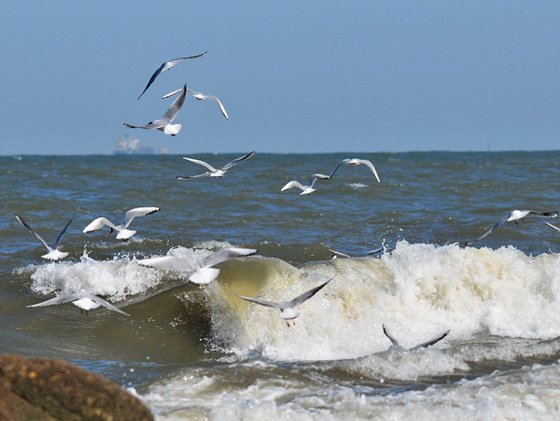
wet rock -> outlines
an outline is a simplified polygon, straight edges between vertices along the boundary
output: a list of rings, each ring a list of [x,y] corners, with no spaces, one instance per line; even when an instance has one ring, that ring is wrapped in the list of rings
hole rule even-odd
[[[108,380],[65,361],[42,358],[27,359],[19,356],[0,356],[0,420],[14,421],[43,420],[72,420],[134,421],[144,421],[153,420],[153,416],[147,407],[136,398],[116,384]]]

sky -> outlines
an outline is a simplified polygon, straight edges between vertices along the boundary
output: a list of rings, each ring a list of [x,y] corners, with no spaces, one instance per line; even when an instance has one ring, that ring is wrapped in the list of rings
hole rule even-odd
[[[117,140],[126,134],[139,139],[145,145],[166,147],[169,153],[245,153],[251,151],[277,153],[527,150],[548,150],[560,148],[560,4],[557,0],[527,1],[458,1],[376,0],[343,2],[339,0],[277,1],[95,1],[63,0],[47,2],[5,0],[0,5],[0,155],[111,154]],[[220,97],[231,119],[225,120],[215,103],[188,97],[175,122],[184,126],[175,138],[156,130],[128,129],[122,123],[141,125],[162,117],[174,99],[160,97],[183,86],[185,82],[189,88]],[[137,99],[154,71],[166,60],[207,52],[203,57],[182,62],[159,76],[141,99]]]

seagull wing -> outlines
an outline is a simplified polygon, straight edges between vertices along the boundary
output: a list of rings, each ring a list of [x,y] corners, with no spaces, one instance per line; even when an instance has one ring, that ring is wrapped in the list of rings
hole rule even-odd
[[[289,182],[283,187],[282,187],[281,191],[283,191],[296,187],[302,190],[304,190],[307,188],[304,186],[299,182],[295,180]]]
[[[85,229],[84,227],[83,233],[87,233],[95,231],[101,229],[105,226],[108,226],[113,229],[118,231],[117,227],[110,221],[104,217],[100,217],[91,222]]]
[[[217,251],[207,256],[198,259],[199,264],[200,262],[200,267],[210,267],[225,261],[232,259],[246,256],[251,255],[257,252],[257,249],[235,248],[226,248]]]
[[[176,176],[177,179],[182,180],[188,180],[196,178],[198,178],[206,176],[210,176],[211,173],[209,172],[207,172],[202,174],[191,176]]]
[[[337,251],[333,249],[330,249],[328,250],[334,254],[334,257],[339,256],[345,258],[350,258],[351,256],[345,253]]]
[[[386,328],[384,324],[383,327],[383,331],[384,333],[391,342],[393,346],[398,347],[400,347],[400,345],[398,341],[392,336],[388,333]]]
[[[332,278],[322,284],[307,291],[293,299],[287,303],[290,308],[294,308],[295,306],[299,305],[305,301],[312,297],[320,290],[324,287],[331,281],[336,277],[332,277]]]
[[[255,153],[255,151],[253,151],[241,157],[235,159],[230,162],[223,167],[222,170],[227,170],[241,162],[252,157]]]
[[[173,103],[162,118],[154,123],[164,123],[161,125],[166,125],[171,123],[176,117],[180,111],[183,104],[185,100],[186,94],[186,83],[181,93],[177,99]]]
[[[138,98],[139,100],[141,97],[145,92],[151,85],[157,77],[163,70],[166,64],[166,62],[163,62],[160,67],[154,72],[145,88],[142,92]]]
[[[334,174],[342,164],[343,163],[345,162],[343,161],[342,161],[337,164],[337,165],[331,173],[329,177],[330,179]]]
[[[153,268],[163,270],[170,270],[180,272],[190,272],[194,271],[200,267],[196,259],[189,259],[181,257],[171,256],[162,256],[160,257],[156,257],[138,260],[139,265]]]
[[[181,92],[182,91],[182,87],[181,89],[176,90],[167,94],[161,97],[163,98],[161,99],[165,99],[169,97],[177,94]],[[193,91],[188,88],[187,89],[188,92],[192,92]]]
[[[61,295],[43,302],[32,305],[26,306],[29,307],[38,307],[62,304],[75,301],[81,298],[83,298],[83,296],[79,294],[68,294],[66,295]]]
[[[193,158],[183,157],[183,159],[194,163],[199,165],[203,166],[213,172],[215,172],[218,170],[209,164],[201,160],[195,159]]]
[[[435,338],[431,340],[415,346],[415,347],[409,349],[412,350],[413,350],[424,347],[424,348],[435,344],[436,343],[440,341],[448,335],[450,331],[448,329],[447,331]]]
[[[553,218],[558,216],[558,212],[555,211],[551,212],[543,212],[529,211],[528,214],[540,217],[549,217]]]
[[[284,303],[279,303],[271,301],[260,299],[247,297],[233,293],[237,296],[242,299],[264,306],[275,308],[280,308],[280,309],[284,308]]]
[[[466,242],[465,245],[471,245],[480,240],[484,238],[493,232],[501,226],[508,221],[511,216],[512,212],[510,212],[502,218],[488,231],[481,236],[473,240]]]
[[[55,249],[58,248],[60,242],[62,238],[65,234],[69,226],[73,220],[76,215],[76,212],[62,230],[58,236],[54,247]]]
[[[169,60],[169,62],[175,64],[180,61],[189,59],[198,58],[203,56],[207,54],[207,51],[204,53],[192,56],[176,58],[171,60]]]
[[[358,162],[367,166],[368,166],[376,178],[379,183],[380,181],[377,171],[371,162],[372,161],[359,159],[355,161]]]
[[[560,228],[547,222],[545,222],[545,224],[557,231],[560,232]]]
[[[187,89],[188,92],[193,94],[197,99],[210,99],[216,102],[216,103],[220,109],[220,110],[226,119],[230,119],[225,108],[220,100],[215,96],[195,91],[191,89]],[[174,92],[169,94],[168,94],[164,97],[170,96],[178,92]]]
[[[330,179],[330,176],[328,176],[323,174],[315,173],[317,174],[313,174],[310,178],[309,185],[309,187],[313,187],[313,186],[318,179]]]
[[[151,214],[160,210],[160,208],[156,207],[138,207],[140,208],[135,208],[128,211],[125,214],[123,222],[124,227],[127,228],[135,217],[144,216]]]
[[[37,239],[42,242],[49,252],[53,250],[45,241],[45,240],[32,229],[19,215],[15,215],[16,219],[33,234],[34,234]]]
[[[155,122],[151,122],[147,124],[142,126],[138,126],[132,125],[128,123],[124,123],[125,126],[129,128],[133,128],[152,129],[156,129],[165,125],[160,122],[160,120],[156,120]]]
[[[175,66],[178,62],[183,60],[197,58],[207,54],[207,52],[193,56],[183,57],[173,59],[163,63],[161,65],[154,73],[151,77],[147,85],[143,91],[138,98],[139,99],[151,85],[159,75],[163,71],[168,69],[166,68],[171,68]]]
[[[110,310],[117,312],[126,316],[130,316],[130,314],[126,313],[105,300],[95,295],[89,293],[85,291],[81,291],[79,295],[88,298],[97,303],[105,307]]]

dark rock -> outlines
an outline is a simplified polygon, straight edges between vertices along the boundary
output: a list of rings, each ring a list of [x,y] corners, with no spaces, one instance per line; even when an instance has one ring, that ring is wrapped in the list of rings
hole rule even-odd
[[[136,398],[116,384],[108,380],[65,361],[42,358],[27,359],[19,356],[0,356],[0,420],[13,421],[46,420],[50,421],[61,420],[70,421],[74,420],[133,421],[144,421],[153,420],[153,416],[147,407]]]

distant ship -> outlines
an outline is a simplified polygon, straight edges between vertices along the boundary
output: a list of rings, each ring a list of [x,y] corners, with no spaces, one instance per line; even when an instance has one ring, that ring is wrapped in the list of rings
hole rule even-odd
[[[152,146],[146,145],[140,145],[140,140],[131,137],[127,135],[118,139],[115,146],[113,150],[113,154],[117,155],[148,154],[167,154],[167,149],[163,147],[159,147],[156,151]]]

